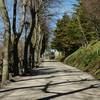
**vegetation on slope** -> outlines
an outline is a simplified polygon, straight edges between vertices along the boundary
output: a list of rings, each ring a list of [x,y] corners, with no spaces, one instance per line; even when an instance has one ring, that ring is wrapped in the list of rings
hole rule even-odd
[[[68,64],[72,66],[74,66],[78,68],[83,70],[84,71],[88,72],[94,76],[98,79],[100,79],[100,41],[96,42],[94,42],[90,44],[86,47],[82,47],[72,54],[65,59],[64,63]]]
[[[84,0],[80,0],[79,4],[77,5],[75,5],[75,10],[74,8],[75,13],[74,13],[70,16],[65,13],[63,17],[57,21],[56,27],[54,31],[54,36],[53,40],[51,44],[51,48],[55,49],[61,52],[63,56],[64,59],[65,57],[65,63],[78,68],[82,69],[82,70],[90,73],[96,77],[98,79],[100,79],[100,15],[97,9],[99,9],[98,6],[100,3],[97,3],[97,1],[90,0],[92,1]],[[94,12],[94,7],[97,8]],[[61,56],[59,59],[62,61]],[[97,13],[94,13],[95,12]]]

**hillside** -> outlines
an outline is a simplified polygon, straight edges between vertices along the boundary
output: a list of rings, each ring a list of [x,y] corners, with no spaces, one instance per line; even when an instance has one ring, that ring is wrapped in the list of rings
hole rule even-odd
[[[82,47],[72,54],[65,59],[64,63],[68,64],[69,65],[74,66],[84,71],[88,72],[94,76],[95,78],[100,79],[100,41],[96,42],[90,44],[86,47]]]

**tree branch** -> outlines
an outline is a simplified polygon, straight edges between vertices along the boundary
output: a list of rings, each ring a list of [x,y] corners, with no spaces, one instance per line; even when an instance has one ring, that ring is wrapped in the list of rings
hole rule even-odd
[[[19,26],[20,26],[18,30],[18,36],[20,37],[22,33],[25,23],[26,12],[27,0],[24,0],[23,3],[23,7],[22,12],[23,10],[21,19],[20,24]]]
[[[17,0],[14,0],[13,11],[13,24],[12,28],[13,30],[13,34],[16,34],[16,14],[17,4]]]

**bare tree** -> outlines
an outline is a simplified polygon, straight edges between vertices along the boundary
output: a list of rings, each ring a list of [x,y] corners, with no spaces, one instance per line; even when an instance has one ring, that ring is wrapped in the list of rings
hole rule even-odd
[[[7,10],[5,3],[5,1],[4,0],[0,0],[0,11],[4,24],[4,30],[5,28],[4,37],[4,41],[3,54],[3,65],[2,78],[2,87],[3,85],[8,78],[8,72],[9,62],[9,58],[10,54],[9,56],[10,52],[10,48],[11,36],[11,27],[9,18]]]
[[[16,22],[17,12],[16,14],[17,10],[17,0],[14,0],[13,11],[13,28],[12,26],[14,38],[13,39],[13,52],[12,50],[13,54],[13,71],[15,76],[19,74],[18,63],[19,63],[18,50],[18,44],[19,40],[24,28],[25,22],[26,10],[27,4],[27,0],[22,1],[22,15],[21,20],[19,26],[18,32],[16,31],[17,29],[16,30],[17,25],[16,27]]]

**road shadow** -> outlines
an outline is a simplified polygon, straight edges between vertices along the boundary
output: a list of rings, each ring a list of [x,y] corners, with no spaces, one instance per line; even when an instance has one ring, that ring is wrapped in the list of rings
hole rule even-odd
[[[50,100],[54,98],[61,97],[62,96],[71,94],[83,91],[94,88],[96,88],[92,85],[89,86],[84,88],[83,88],[75,90],[69,92],[63,93],[53,92],[47,91],[45,90],[46,93],[51,93],[55,94],[47,97],[44,97],[36,100]]]
[[[50,93],[55,94],[50,96],[49,96],[38,99],[36,100],[49,100],[59,97],[66,95],[67,95],[80,92],[83,91],[90,89],[96,88],[100,87],[100,84],[94,84],[80,89],[74,90],[67,92],[63,93],[55,92],[48,91],[48,89],[52,81],[51,81],[49,82],[48,82],[42,90],[44,93]],[[80,81],[84,81],[86,80],[82,80]],[[75,80],[74,82],[76,82]]]
[[[53,68],[45,68],[39,67],[41,68],[35,68],[29,71],[28,73],[20,75],[21,77],[30,76],[45,75],[48,75],[46,74],[50,75],[51,74],[60,72],[61,71]]]
[[[51,66],[48,66],[48,68],[44,68],[42,65],[40,68],[34,68],[31,73],[32,74],[27,75],[23,76],[25,75],[19,77],[22,78],[20,77],[30,76],[30,79],[29,77],[25,79],[21,79],[16,80],[12,79],[9,81],[14,82],[18,82],[31,80],[38,79],[46,79],[58,77],[63,76],[78,76],[84,74],[80,71],[79,71],[75,70],[77,71],[70,69],[62,70],[58,70],[55,68],[51,68]],[[61,72],[64,74],[62,75],[56,74],[60,72]],[[48,75],[50,76],[45,76],[45,77],[42,75]],[[37,76],[39,77],[34,77],[34,78],[31,76]],[[31,79],[31,77],[32,77],[32,78]]]
[[[49,86],[53,86],[63,84],[67,85],[64,83],[71,83],[75,84],[75,82],[81,82],[92,81],[96,81],[93,79],[89,80],[87,79],[83,79],[81,80],[77,80],[67,81],[54,83],[50,83],[53,81],[48,82],[46,85],[43,85],[31,86],[19,87],[7,89],[2,89],[1,88],[0,93],[13,91],[17,90],[26,89],[39,88],[43,88],[41,89],[44,93],[48,93],[44,91],[48,91],[47,90]]]
[[[42,65],[40,68],[36,68],[31,71],[29,75],[25,75],[27,76],[31,76],[42,75],[49,75],[61,72],[64,73],[68,73],[70,76],[72,74],[73,76],[73,73],[77,75],[78,74],[79,75],[80,74],[84,74],[80,71],[75,71],[70,69],[66,70],[61,70],[54,68],[49,68],[52,66],[48,66],[48,68],[44,68]]]

